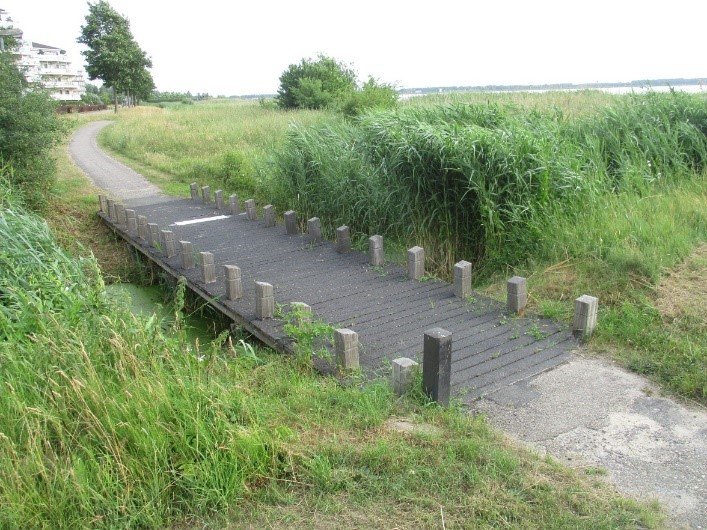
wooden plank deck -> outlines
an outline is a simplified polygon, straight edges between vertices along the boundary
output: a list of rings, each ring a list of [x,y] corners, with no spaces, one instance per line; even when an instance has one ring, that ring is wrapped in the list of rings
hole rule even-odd
[[[361,367],[367,372],[376,372],[398,357],[408,357],[420,361],[424,331],[433,327],[441,327],[453,333],[452,362],[452,390],[456,397],[468,402],[518,381],[526,379],[568,360],[577,343],[567,328],[551,320],[531,316],[520,318],[508,315],[503,305],[477,293],[465,301],[455,297],[450,284],[436,280],[412,281],[401,267],[389,264],[379,267],[370,267],[367,255],[356,251],[339,254],[329,241],[315,243],[307,234],[287,235],[283,225],[266,228],[262,220],[252,221],[216,210],[215,205],[184,199],[175,199],[149,204],[139,201],[126,201],[126,206],[147,217],[148,221],[174,233],[175,241],[191,241],[195,252],[213,252],[218,282],[204,285],[199,267],[183,271],[180,254],[169,258],[102,214],[102,219],[133,246],[173,276],[185,276],[190,288],[210,302],[213,306],[267,344],[280,350],[290,350],[289,342],[278,320],[260,320],[255,317],[254,281],[263,281],[273,284],[276,303],[303,302],[309,304],[316,317],[337,327],[351,328],[359,334]],[[223,267],[227,264],[240,266],[245,295],[238,301],[226,301]],[[174,223],[204,219],[221,215],[227,218],[182,225]]]

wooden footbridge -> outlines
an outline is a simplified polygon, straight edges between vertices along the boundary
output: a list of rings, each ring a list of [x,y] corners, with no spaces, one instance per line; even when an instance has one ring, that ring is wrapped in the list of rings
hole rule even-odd
[[[173,277],[184,276],[189,288],[207,300],[212,306],[265,343],[281,351],[291,350],[292,344],[283,330],[283,321],[271,317],[273,304],[303,303],[308,305],[316,318],[340,328],[347,328],[357,333],[359,365],[365,372],[376,372],[400,356],[421,361],[424,331],[439,327],[451,333],[451,394],[467,402],[552,368],[568,359],[577,342],[569,329],[552,320],[522,315],[526,301],[525,280],[517,277],[509,280],[509,302],[505,305],[471,291],[471,265],[463,261],[455,267],[455,285],[424,277],[424,251],[418,247],[410,250],[408,269],[384,262],[382,238],[371,236],[369,254],[351,250],[347,227],[338,229],[336,243],[322,240],[318,218],[307,221],[305,234],[299,231],[306,224],[297,221],[295,212],[286,212],[284,225],[276,223],[272,206],[257,209],[253,200],[242,202],[233,195],[226,201],[219,190],[212,200],[209,189],[192,186],[192,199],[164,200],[147,205],[143,200],[127,200],[125,204],[100,196],[101,218],[131,245]],[[349,337],[342,337],[342,347],[347,349]]]

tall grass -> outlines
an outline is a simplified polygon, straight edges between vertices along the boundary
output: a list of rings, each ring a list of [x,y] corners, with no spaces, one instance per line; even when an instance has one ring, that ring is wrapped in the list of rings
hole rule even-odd
[[[385,381],[342,387],[335,379],[315,377],[298,364],[246,345],[224,347],[223,339],[203,348],[185,341],[177,296],[175,328],[168,334],[154,318],[138,320],[128,312],[126,301],[109,299],[94,258],[73,258],[59,247],[44,221],[24,209],[0,182],[0,394],[0,528],[160,528],[184,524],[221,525],[232,519],[237,526],[257,525],[262,511],[272,514],[281,503],[303,506],[302,525],[329,502],[328,512],[344,499],[342,523],[350,513],[380,513],[370,527],[386,521],[393,509],[408,526],[434,524],[444,503],[448,524],[490,526],[500,519],[518,527],[636,528],[657,525],[656,510],[619,497],[603,484],[590,481],[553,463],[509,447],[478,418],[395,399]],[[432,434],[404,436],[382,425],[394,412],[435,426]]]
[[[408,106],[392,111],[373,112],[353,122],[332,121],[313,127],[293,126],[277,155],[269,187],[274,191],[276,203],[299,210],[305,215],[319,215],[330,227],[346,222],[360,233],[380,233],[425,244],[446,268],[460,258],[473,260],[481,277],[499,270],[537,260],[555,259],[559,253],[551,233],[555,223],[578,223],[595,208],[601,208],[604,196],[627,191],[640,194],[649,192],[654,184],[690,177],[704,168],[707,161],[707,106],[704,98],[675,93],[625,97],[595,113],[569,118],[558,110],[527,110],[490,104],[453,104],[437,106]]]
[[[237,190],[243,193],[251,193],[255,190],[259,163],[282,140],[290,122],[309,124],[319,122],[323,113],[315,111],[300,111],[296,113],[264,108],[253,103],[216,100],[164,109],[153,107],[140,107],[121,113],[117,125],[103,130],[101,141],[112,149],[157,171],[168,173],[183,184],[196,180]]]

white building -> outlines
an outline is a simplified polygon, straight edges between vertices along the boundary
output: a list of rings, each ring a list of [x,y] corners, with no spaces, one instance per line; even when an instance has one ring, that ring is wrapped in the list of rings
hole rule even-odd
[[[23,41],[19,49],[19,58],[17,63],[29,83],[38,83],[49,91],[54,99],[64,101],[78,101],[85,92],[85,81],[82,73],[73,69],[70,61],[66,55],[66,50],[34,42]]]
[[[82,72],[72,68],[71,62],[67,57],[65,50],[31,41],[21,40],[19,46],[14,52],[19,69],[23,72],[28,82],[38,84],[47,89],[54,99],[62,101],[78,101],[85,92],[85,82]],[[14,23],[4,10],[0,9],[0,27],[12,28]]]

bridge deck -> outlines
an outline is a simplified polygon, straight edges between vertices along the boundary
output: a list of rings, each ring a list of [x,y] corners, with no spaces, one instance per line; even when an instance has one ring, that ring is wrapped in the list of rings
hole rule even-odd
[[[127,200],[126,205],[164,230],[172,230],[176,240],[192,241],[195,251],[213,252],[216,265],[217,283],[203,284],[199,267],[183,271],[179,254],[170,259],[101,214],[105,222],[134,246],[174,276],[184,275],[190,287],[211,301],[212,305],[267,343],[279,349],[287,349],[289,342],[278,320],[258,320],[254,312],[254,280],[273,284],[276,302],[282,304],[297,301],[309,304],[317,318],[336,326],[351,328],[359,334],[361,367],[369,372],[386,366],[386,361],[402,356],[420,360],[424,330],[439,326],[453,333],[452,388],[456,396],[468,402],[503,387],[551,368],[567,360],[576,343],[566,327],[547,319],[533,317],[517,318],[506,314],[502,304],[476,293],[466,302],[454,297],[451,285],[437,280],[410,281],[401,267],[389,264],[382,267],[370,267],[367,254],[355,251],[339,255],[331,242],[314,243],[307,234],[287,235],[282,225],[267,229],[261,220],[249,221],[242,215],[184,225],[174,223],[223,215],[211,204],[179,199],[150,204]],[[225,300],[224,264],[238,265],[242,272],[244,295],[238,302]]]

